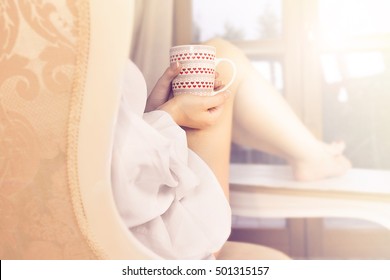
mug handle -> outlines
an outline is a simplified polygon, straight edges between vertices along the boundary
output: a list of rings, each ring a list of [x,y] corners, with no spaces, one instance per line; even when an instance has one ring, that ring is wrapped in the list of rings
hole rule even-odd
[[[216,91],[215,92],[214,90],[212,95],[214,95],[224,91],[229,87],[231,86],[231,85],[234,81],[236,77],[236,71],[237,73],[236,67],[234,63],[234,62],[229,59],[225,58],[217,58],[215,68],[217,68],[218,64],[222,62],[226,62],[230,64],[233,70],[232,77],[228,83],[222,88]]]

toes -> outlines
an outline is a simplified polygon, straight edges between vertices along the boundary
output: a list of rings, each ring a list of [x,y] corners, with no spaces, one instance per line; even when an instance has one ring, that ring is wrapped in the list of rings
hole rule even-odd
[[[352,167],[351,163],[346,157],[342,156],[339,156],[335,158],[337,163],[337,167],[336,165],[335,168],[334,175],[341,175],[347,172]]]
[[[346,147],[345,142],[341,141],[336,141],[338,142],[334,142],[335,149],[339,151],[340,154],[344,152],[345,148]]]
[[[351,163],[345,156],[341,155],[337,155],[333,156],[329,156],[319,161],[315,162],[304,162],[292,164],[292,166],[294,177],[297,181],[309,181],[320,180],[332,177],[337,177],[345,174],[352,167]]]
[[[337,156],[342,155],[345,149],[345,143],[342,141],[338,141],[340,142],[333,142],[329,144],[324,144],[325,148],[326,152],[333,156]]]
[[[347,170],[351,168],[352,168],[352,163],[351,165],[350,159],[349,161],[346,157],[342,156],[343,164],[344,168]]]

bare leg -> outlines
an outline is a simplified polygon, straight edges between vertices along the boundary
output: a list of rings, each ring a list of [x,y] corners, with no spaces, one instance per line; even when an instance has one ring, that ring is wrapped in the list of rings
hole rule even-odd
[[[217,123],[205,129],[200,130],[190,129],[186,129],[188,146],[202,158],[208,165],[216,176],[228,200],[229,197],[229,173],[230,153],[232,129],[232,121],[234,97],[238,84],[236,81],[229,89],[230,93],[229,99],[225,102],[222,114]],[[218,70],[220,75],[218,79],[227,80],[232,75],[228,67],[222,67]]]
[[[344,148],[343,144],[328,145],[320,141],[313,136],[297,117],[281,95],[266,81],[261,77],[251,65],[249,61],[238,48],[223,40],[216,39],[208,43],[217,47],[217,52],[219,56],[234,60],[240,74],[237,79],[237,90],[233,110],[234,115],[233,128],[233,139],[236,143],[274,154],[283,158],[291,164],[296,180],[314,180],[344,174],[350,167],[350,163],[342,154]]]

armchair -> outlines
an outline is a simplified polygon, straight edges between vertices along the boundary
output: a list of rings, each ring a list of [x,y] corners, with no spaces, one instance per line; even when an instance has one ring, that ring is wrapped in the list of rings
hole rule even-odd
[[[0,91],[0,259],[139,259],[156,257],[137,242],[123,225],[115,207],[110,190],[110,154],[114,124],[119,98],[119,80],[127,58],[130,37],[132,1],[16,1],[6,0],[0,7],[1,14]]]

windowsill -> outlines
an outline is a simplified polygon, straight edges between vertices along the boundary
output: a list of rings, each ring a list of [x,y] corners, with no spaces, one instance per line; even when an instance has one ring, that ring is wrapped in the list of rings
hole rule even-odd
[[[231,164],[230,175],[230,183],[234,185],[244,185],[254,187],[259,186],[277,189],[326,192],[331,191],[335,193],[345,193],[365,195],[383,195],[390,196],[390,171],[382,170],[357,169],[353,168],[348,173],[343,176],[311,182],[298,182],[293,179],[291,170],[289,166],[279,165],[244,164]]]

